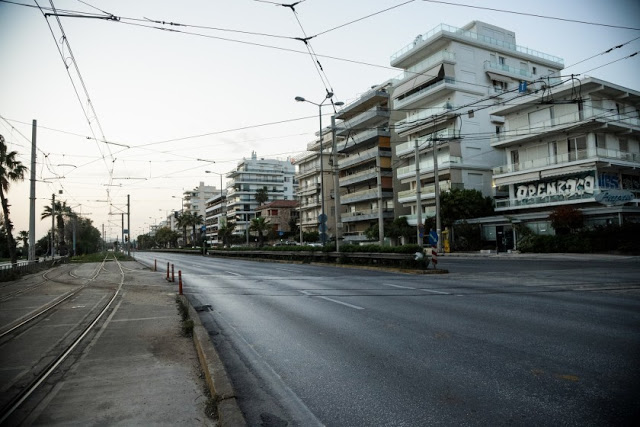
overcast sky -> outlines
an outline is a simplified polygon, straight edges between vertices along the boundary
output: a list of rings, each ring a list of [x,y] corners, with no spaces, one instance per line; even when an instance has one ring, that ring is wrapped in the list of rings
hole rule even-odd
[[[329,87],[335,94],[334,100],[348,103],[373,85],[401,74],[389,66],[390,55],[441,23],[459,27],[478,19],[516,32],[517,44],[564,58],[567,68],[564,74],[590,75],[639,91],[640,55],[622,60],[640,49],[640,2],[631,0],[540,0],[532,2],[489,0],[452,0],[448,2],[388,0],[304,0],[295,6],[295,11],[268,1],[238,0],[169,1],[159,0],[52,0],[59,14],[87,13],[120,17],[119,21],[73,17],[45,18],[39,9],[0,1],[0,132],[26,165],[30,163],[31,120],[38,120],[36,239],[43,237],[51,223],[38,219],[54,193],[79,213],[92,219],[98,230],[104,225],[108,240],[120,235],[120,214],[125,208],[127,194],[131,195],[131,230],[133,238],[174,210],[179,210],[181,194],[202,182],[220,187],[220,175],[206,174],[206,170],[224,174],[255,150],[259,157],[285,159],[301,154],[318,128],[318,108],[310,104],[294,102],[296,95],[320,103]],[[9,196],[16,231],[28,230],[29,186],[27,181],[11,186]],[[317,54],[324,73],[319,72],[304,43],[293,38],[311,37],[308,47]],[[43,8],[52,8],[49,0],[37,0]],[[70,47],[63,45],[61,25]],[[33,0],[14,0],[35,7]],[[484,10],[478,7],[506,10],[519,13]],[[327,107],[324,124],[328,124],[330,111]]]

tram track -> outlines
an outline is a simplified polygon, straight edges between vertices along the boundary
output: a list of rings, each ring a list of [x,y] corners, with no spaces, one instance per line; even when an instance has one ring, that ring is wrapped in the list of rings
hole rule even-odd
[[[53,282],[63,285],[77,285],[77,279],[81,279],[83,283],[53,300],[39,307],[10,326],[3,327],[0,336],[0,351],[3,369],[3,383],[0,387],[0,424],[14,424],[19,417],[16,412],[29,398],[72,354],[112,307],[123,287],[125,274],[122,264],[114,257],[107,255],[91,274],[83,278],[69,271],[65,272],[74,279],[63,280],[60,276],[54,278],[43,274],[45,281],[34,285],[32,288],[40,287],[46,282]],[[107,261],[115,260],[116,271],[109,271],[106,267]],[[25,360],[20,357],[27,357],[27,353],[34,353],[31,358]],[[118,276],[118,280],[113,280],[114,275]]]

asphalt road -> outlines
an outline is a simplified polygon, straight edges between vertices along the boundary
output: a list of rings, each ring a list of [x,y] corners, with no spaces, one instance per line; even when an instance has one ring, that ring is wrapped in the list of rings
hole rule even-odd
[[[201,316],[231,375],[243,410],[250,425],[422,426],[427,425],[624,425],[639,420],[640,370],[640,263],[638,257],[581,257],[441,258],[439,266],[450,271],[447,275],[414,275],[327,266],[271,263],[180,255],[138,253],[136,257],[166,268],[167,260],[183,273],[185,291],[194,305],[211,305]]]

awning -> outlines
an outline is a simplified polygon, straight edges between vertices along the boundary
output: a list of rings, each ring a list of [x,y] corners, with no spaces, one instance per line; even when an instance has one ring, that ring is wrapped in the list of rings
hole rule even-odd
[[[394,89],[394,97],[398,97],[409,91],[426,83],[430,81],[435,80],[439,78],[444,77],[444,68],[443,63],[439,65],[421,73],[416,73],[414,77],[411,78],[407,81]]]
[[[514,81],[512,78],[498,74],[490,72],[486,72],[491,80],[494,80],[507,83],[513,83]]]

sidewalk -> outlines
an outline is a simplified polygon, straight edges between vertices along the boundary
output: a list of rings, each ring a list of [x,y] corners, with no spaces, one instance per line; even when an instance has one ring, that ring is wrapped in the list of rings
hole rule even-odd
[[[124,262],[126,277],[120,297],[114,302],[115,307],[100,324],[98,332],[84,339],[89,341],[68,371],[55,378],[55,386],[45,395],[26,420],[26,424],[67,425],[191,425],[211,426],[232,424],[215,422],[205,413],[215,411],[215,400],[209,398],[205,377],[213,374],[202,372],[194,340],[181,334],[181,318],[177,306],[177,283],[168,283],[161,273],[150,271],[137,262]],[[195,343],[201,347],[211,346],[208,335],[199,333]],[[67,268],[83,268],[75,264]]]

